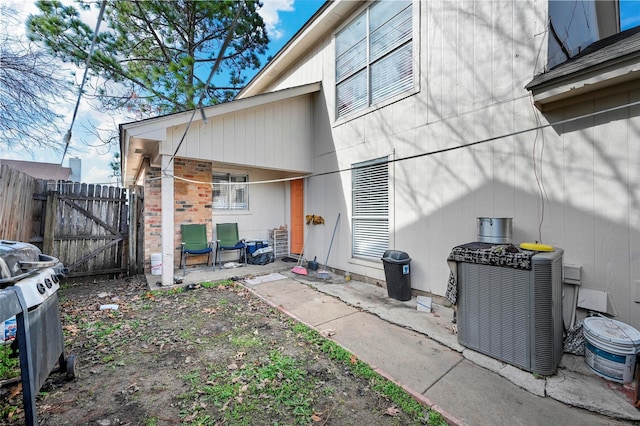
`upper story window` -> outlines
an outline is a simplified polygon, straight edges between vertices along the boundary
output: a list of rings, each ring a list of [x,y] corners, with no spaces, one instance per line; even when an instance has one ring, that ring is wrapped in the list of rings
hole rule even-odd
[[[222,173],[214,173],[213,178],[213,208],[217,210],[248,210],[248,175],[238,175]]]
[[[336,113],[338,118],[363,109],[413,88],[413,17],[411,1],[382,0],[373,4],[336,35]]]

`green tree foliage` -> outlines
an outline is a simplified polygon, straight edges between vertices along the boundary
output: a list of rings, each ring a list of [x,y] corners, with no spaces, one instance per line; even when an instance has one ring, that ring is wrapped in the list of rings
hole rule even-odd
[[[120,172],[121,168],[120,153],[116,152],[113,156],[113,160],[109,164],[112,171],[112,177],[120,177],[121,173]]]
[[[204,97],[203,106],[230,100],[246,81],[243,71],[260,67],[258,56],[265,52],[268,40],[264,23],[257,11],[262,3],[254,1],[147,0],[143,1],[109,0],[106,4],[104,18],[107,24],[101,26],[90,63],[90,71],[99,83],[94,90],[105,108],[112,109],[125,108],[139,117],[182,111],[196,107],[200,98]],[[27,23],[29,38],[44,44],[52,54],[67,62],[83,67],[93,39],[93,29],[81,19],[80,11],[100,6],[99,2],[77,1],[78,8],[64,5],[58,0],[39,0],[36,5],[42,13],[30,16]],[[212,84],[204,94],[206,82],[236,15],[238,8],[242,9],[230,42],[224,51],[217,73],[230,76],[228,86]]]

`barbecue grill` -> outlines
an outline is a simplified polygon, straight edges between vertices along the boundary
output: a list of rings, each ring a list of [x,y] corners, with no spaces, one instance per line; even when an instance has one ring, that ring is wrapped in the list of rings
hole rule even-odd
[[[65,372],[69,380],[77,376],[77,363],[74,355],[65,356],[62,329],[57,291],[60,286],[60,281],[69,272],[57,258],[43,254],[38,247],[28,243],[0,240],[0,325],[15,318],[16,328],[16,336],[10,347],[19,354],[21,368],[20,379],[22,383],[26,425],[37,425],[37,415],[35,398],[42,385],[57,364],[59,371]]]

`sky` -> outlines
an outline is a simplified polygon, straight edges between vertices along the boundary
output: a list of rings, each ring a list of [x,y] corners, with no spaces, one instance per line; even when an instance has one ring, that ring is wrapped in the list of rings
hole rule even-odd
[[[625,30],[636,26],[640,26],[640,0],[620,0],[620,21],[621,30]]]
[[[106,146],[95,133],[101,134],[104,140],[107,134],[117,128],[118,124],[131,121],[130,119],[120,119],[95,111],[95,104],[80,98],[77,117],[73,124],[69,150],[62,161],[62,154],[49,151],[37,151],[31,156],[21,152],[0,152],[0,159],[7,159],[42,162],[60,164],[65,167],[69,166],[69,158],[81,158],[81,183],[106,184],[118,184],[118,179],[114,176],[109,164],[114,160],[114,154],[120,150],[117,144]],[[307,21],[323,5],[325,0],[263,0],[263,6],[260,11],[267,28],[270,39],[269,48],[262,61],[263,66],[269,56],[274,56],[280,49]],[[78,94],[76,90],[68,103],[56,106],[55,111],[63,116],[61,135],[61,143],[64,147],[62,138],[71,125]],[[18,13],[22,22],[26,22],[28,15],[39,13],[34,0],[20,2],[14,0],[0,0]],[[93,10],[93,17],[87,15],[86,22],[91,28],[95,28],[98,11]],[[69,70],[76,73],[76,80],[81,80],[84,69]],[[17,34],[25,34],[24,26],[16,27],[11,29]],[[71,4],[73,0],[63,0],[63,3]]]
[[[82,183],[118,184],[118,179],[112,176],[113,173],[109,165],[119,148],[116,144],[105,146],[95,133],[105,136],[116,128],[119,123],[131,121],[128,119],[119,119],[97,111],[89,101],[80,99],[77,119],[74,123],[68,152],[62,162],[63,166],[68,167],[68,158],[79,157],[82,164],[81,179]],[[263,7],[260,12],[265,22],[270,39],[270,46],[262,62],[264,66],[267,57],[275,55],[280,49],[308,20],[323,5],[325,0],[263,0]],[[640,25],[640,0],[620,0],[621,10],[621,26],[623,30]],[[0,158],[44,162],[61,164],[62,154],[38,151],[28,158],[22,152],[0,153]],[[21,15],[21,19],[24,23],[29,14],[36,14],[38,10],[35,5],[35,0],[20,1],[14,0],[0,0],[13,8]],[[69,103],[58,106],[56,111],[64,117],[62,135],[70,128],[77,96],[77,92]],[[98,11],[94,10],[93,22],[86,21],[94,29]],[[79,81],[83,73],[82,69],[75,70]],[[24,33],[24,25],[14,31]],[[73,0],[63,0],[65,4]]]

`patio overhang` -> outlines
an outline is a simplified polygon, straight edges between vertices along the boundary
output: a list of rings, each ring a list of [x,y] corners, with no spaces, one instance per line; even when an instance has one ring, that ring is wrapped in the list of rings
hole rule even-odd
[[[318,82],[296,87],[254,96],[204,108],[205,121],[197,109],[124,124],[120,125],[121,173],[123,187],[135,184],[145,158],[149,159],[151,166],[160,167],[162,156],[178,156],[208,160],[215,162],[245,164],[250,166],[300,172],[310,172],[310,154],[312,133],[310,119],[312,112],[312,103],[308,95],[321,91],[321,84]],[[287,127],[286,135],[280,131],[281,139],[278,144],[290,142],[292,148],[300,151],[295,158],[296,163],[269,164],[261,162],[263,158],[243,158],[226,153],[223,146],[238,146],[246,141],[247,133],[238,127],[243,126],[247,129],[256,124],[251,121],[252,113],[257,113],[264,123],[264,110],[272,119],[264,126]],[[282,161],[291,161],[294,155],[282,156]],[[265,134],[260,134],[258,129],[254,138],[265,138]],[[218,149],[210,148],[214,143],[222,146]],[[284,109],[284,105],[289,108],[288,115]],[[180,139],[185,139],[186,143],[180,143]],[[295,105],[294,111],[290,105]],[[231,129],[229,123],[233,124]]]

